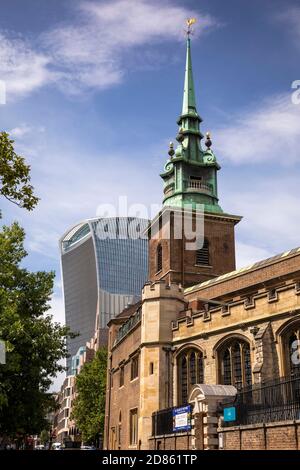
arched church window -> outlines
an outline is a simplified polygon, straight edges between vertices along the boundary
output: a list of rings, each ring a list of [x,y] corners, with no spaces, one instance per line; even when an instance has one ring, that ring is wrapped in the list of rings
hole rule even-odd
[[[196,265],[208,265],[210,264],[209,249],[209,242],[207,238],[205,238],[203,244],[202,248],[196,250]]]
[[[252,384],[251,358],[250,351],[250,345],[246,341],[238,339],[233,339],[224,346],[219,352],[219,363],[220,365],[219,382],[225,385],[233,385],[238,389]]]
[[[157,257],[157,272],[161,271],[162,269],[162,246],[160,243],[157,248],[156,259]]]
[[[178,394],[178,404],[183,405],[188,403],[188,399],[192,386],[196,384],[200,384],[204,382],[204,370],[203,353],[195,348],[190,348],[185,350],[178,356],[177,361]]]
[[[285,375],[295,376],[296,375],[300,375],[300,324],[295,325],[286,332],[283,338],[284,349]]]

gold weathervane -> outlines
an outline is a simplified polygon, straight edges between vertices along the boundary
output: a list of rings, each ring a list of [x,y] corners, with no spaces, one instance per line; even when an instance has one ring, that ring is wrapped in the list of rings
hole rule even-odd
[[[188,37],[193,32],[192,27],[196,22],[197,21],[196,18],[189,18],[186,20],[187,28],[186,33]]]

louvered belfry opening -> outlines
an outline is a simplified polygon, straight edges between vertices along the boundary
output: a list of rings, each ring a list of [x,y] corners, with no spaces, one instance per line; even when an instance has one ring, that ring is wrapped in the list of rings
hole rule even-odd
[[[199,265],[209,265],[209,243],[207,239],[205,239],[202,248],[197,250],[196,253],[196,264]]]

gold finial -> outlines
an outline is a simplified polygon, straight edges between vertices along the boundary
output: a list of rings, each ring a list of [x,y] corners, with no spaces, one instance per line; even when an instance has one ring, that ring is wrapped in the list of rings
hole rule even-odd
[[[186,20],[187,28],[186,33],[188,37],[192,32],[192,25],[196,23],[196,18],[189,18]]]

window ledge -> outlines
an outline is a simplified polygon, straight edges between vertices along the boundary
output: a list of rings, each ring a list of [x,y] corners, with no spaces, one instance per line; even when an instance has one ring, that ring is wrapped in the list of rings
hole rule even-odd
[[[130,380],[130,384],[131,383],[137,380],[138,378],[139,380],[139,376],[136,377]]]
[[[200,264],[196,264],[193,266],[198,267],[207,268],[211,269],[214,267],[211,265]]]

